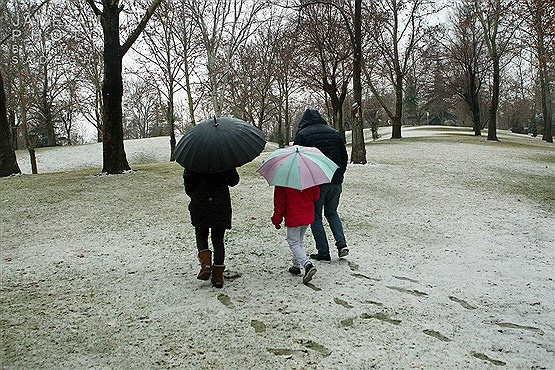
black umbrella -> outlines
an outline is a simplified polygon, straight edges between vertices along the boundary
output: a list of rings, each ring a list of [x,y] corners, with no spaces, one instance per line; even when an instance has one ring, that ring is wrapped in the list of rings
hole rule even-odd
[[[233,169],[251,161],[257,157],[263,150],[266,142],[262,131],[240,119],[228,117],[220,117],[202,121],[189,130],[180,140],[176,146],[175,155],[176,161],[186,169],[193,171],[207,173],[215,173]]]

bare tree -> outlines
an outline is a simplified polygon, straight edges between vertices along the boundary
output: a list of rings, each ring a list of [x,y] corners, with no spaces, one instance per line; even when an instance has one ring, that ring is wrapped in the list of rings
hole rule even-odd
[[[4,81],[0,70],[0,177],[4,177],[21,173],[12,145],[9,123],[8,121],[6,107],[6,98],[4,86]]]
[[[364,139],[362,104],[362,85],[361,76],[364,59],[362,53],[363,46],[362,27],[362,0],[354,0],[354,9],[351,0],[301,0],[296,7],[300,9],[317,4],[326,4],[334,7],[342,16],[353,49],[353,89],[354,101],[353,108],[354,124],[352,128],[352,147],[350,159],[352,163],[361,164],[366,164],[366,149]]]
[[[392,127],[392,138],[402,138],[401,129],[403,113],[403,95],[405,79],[409,73],[414,54],[419,44],[429,29],[426,25],[426,17],[436,11],[428,0],[413,0],[409,1],[391,0],[379,0],[370,4],[367,12],[373,15],[372,22],[367,23],[367,31],[371,40],[369,44],[369,52],[370,58],[365,58],[363,69],[369,87],[380,103],[391,121]],[[395,107],[391,110],[377,84],[382,76],[386,77],[393,88],[395,97]]]
[[[192,21],[193,17],[187,5],[189,0],[178,0],[178,6],[179,10],[177,13],[175,35],[179,41],[180,45],[183,74],[183,79],[176,81],[180,88],[185,91],[187,99],[188,116],[191,126],[196,125],[195,112],[196,108],[202,100],[202,89],[197,89],[200,96],[195,102],[194,95],[195,77],[198,77],[197,72],[198,67],[197,62],[200,58],[201,43],[197,41],[202,39],[200,31]],[[197,81],[202,78],[196,78]]]
[[[303,56],[303,60],[298,66],[308,85],[324,91],[330,99],[332,110],[332,125],[345,137],[343,119],[343,107],[347,94],[353,70],[353,47],[350,41],[350,37],[343,18],[336,8],[327,4],[317,4],[310,7],[303,7],[299,13],[299,30],[297,31],[299,40],[299,54]]]
[[[223,113],[226,90],[229,88],[230,74],[232,70],[230,66],[240,47],[245,44],[251,35],[255,32],[259,22],[258,18],[260,14],[268,5],[268,1],[260,1],[246,2],[242,0],[210,0],[206,1],[196,0],[187,0],[187,7],[202,36],[202,44],[204,48],[210,94],[214,115],[219,116]]]
[[[275,101],[274,88],[277,72],[279,45],[282,41],[276,28],[280,21],[279,16],[271,16],[268,21],[259,28],[245,45],[238,50],[236,61],[232,64],[233,72],[230,87],[232,101],[228,104],[235,115],[256,126],[261,129],[269,120],[276,108]]]
[[[85,119],[90,124],[95,128],[97,142],[102,142],[103,138],[102,115],[103,108],[102,93],[103,66],[102,59],[102,28],[98,23],[96,18],[92,16],[87,4],[81,0],[70,0],[71,6],[70,11],[70,15],[75,21],[71,23],[69,31],[75,36],[68,41],[69,56],[74,67],[78,73],[78,93],[80,98],[78,104],[78,111]]]
[[[484,39],[488,52],[492,68],[492,84],[491,99],[488,117],[488,140],[497,141],[497,114],[499,105],[501,82],[500,78],[501,74],[501,59],[508,51],[514,35],[517,29],[518,21],[512,16],[516,15],[514,4],[513,0],[489,0],[485,1],[477,0],[466,0],[473,2],[476,14],[482,26]]]
[[[9,62],[9,53],[5,52],[5,47],[1,41],[0,43],[0,177],[4,177],[16,174],[21,173],[20,169],[18,165],[12,141],[10,126],[7,114],[7,102],[6,91],[4,81],[4,77],[2,71]],[[0,35],[11,35],[10,30],[7,26],[9,23],[7,7],[7,1],[0,1]]]
[[[292,140],[292,100],[294,95],[304,87],[297,75],[298,73],[297,65],[299,56],[296,52],[297,47],[296,29],[288,19],[276,32],[276,41],[278,48],[276,51],[276,57],[277,63],[275,67],[275,84],[276,92],[274,97],[277,110],[275,119],[277,122],[276,132],[277,130],[277,141],[281,148],[286,145]]]
[[[128,81],[125,85],[126,89],[124,95],[125,99],[124,108],[124,124],[126,134],[125,137],[131,139],[147,138],[153,136],[154,129],[158,124],[158,120],[160,107],[158,95],[160,92],[157,87],[145,80],[140,78]]]
[[[552,143],[553,139],[552,129],[553,125],[553,112],[551,82],[549,66],[554,64],[553,56],[555,53],[555,3],[550,0],[521,0],[527,21],[527,26],[524,35],[524,41],[534,52],[537,62],[537,68],[541,92],[541,100],[543,121],[544,123],[543,140]]]
[[[471,4],[463,3],[456,6],[454,15],[452,18],[453,28],[451,34],[447,36],[443,44],[444,51],[446,55],[448,65],[445,69],[446,75],[445,81],[449,88],[465,102],[471,114],[473,125],[474,135],[481,136],[482,123],[481,122],[481,109],[480,92],[485,69],[485,60],[484,41],[482,33],[482,29],[476,17]]]
[[[102,90],[103,102],[103,126],[104,130],[103,145],[103,172],[110,174],[121,173],[130,169],[125,153],[123,141],[122,104],[123,89],[122,68],[122,59],[140,35],[162,0],[152,0],[138,24],[134,27],[124,43],[120,44],[120,17],[123,7],[120,0],[102,0],[102,11],[94,0],[86,0],[94,13],[100,20],[103,29],[104,43],[103,57],[104,63],[104,77]]]
[[[140,54],[142,67],[146,72],[145,82],[154,86],[164,98],[166,107],[165,117],[170,138],[170,161],[174,161],[176,141],[175,130],[175,96],[179,91],[178,76],[182,74],[183,57],[183,47],[177,36],[179,32],[178,23],[180,9],[173,0],[161,3],[144,32],[144,48],[138,48],[134,50]]]

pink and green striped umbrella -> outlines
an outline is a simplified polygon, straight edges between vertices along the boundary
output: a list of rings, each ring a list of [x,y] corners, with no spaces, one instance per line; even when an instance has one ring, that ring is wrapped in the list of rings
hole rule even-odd
[[[295,146],[279,149],[270,154],[257,171],[267,180],[270,185],[286,187],[303,190],[313,186],[330,182],[338,166],[318,149],[313,147]]]

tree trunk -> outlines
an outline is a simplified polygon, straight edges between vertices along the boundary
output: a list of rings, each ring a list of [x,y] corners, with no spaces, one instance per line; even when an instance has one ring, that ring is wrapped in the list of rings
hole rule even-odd
[[[284,144],[288,146],[291,139],[291,126],[290,117],[289,110],[290,112],[289,101],[289,89],[287,84],[285,92],[285,140]]]
[[[56,146],[56,137],[53,119],[51,106],[48,97],[49,82],[48,77],[48,64],[44,62],[43,67],[43,77],[44,79],[42,88],[41,104],[41,108],[42,118],[45,126],[47,138],[47,146],[49,147]]]
[[[481,136],[481,125],[480,108],[479,95],[478,88],[476,84],[476,75],[471,72],[467,72],[468,74],[468,87],[467,96],[466,100],[472,115],[473,124],[473,128],[475,136]]]
[[[109,174],[118,174],[131,169],[127,161],[123,143],[122,102],[123,91],[122,68],[122,50],[119,39],[119,15],[118,2],[105,2],[104,7],[104,17],[103,21],[104,39],[104,78],[102,90],[103,98],[103,167],[102,171]]]
[[[544,129],[542,140],[547,141],[545,142],[553,143],[552,128],[552,120],[551,97],[549,74],[547,68],[547,56],[542,56],[544,57],[540,57],[540,81],[541,87],[542,105],[542,109]]]
[[[174,103],[173,92],[174,91],[170,92],[170,98],[168,102],[168,109],[170,133],[170,161],[175,161],[175,151],[176,141],[175,130],[175,126]]]
[[[16,115],[14,111],[10,110],[8,114],[8,121],[11,132],[12,146],[13,150],[17,150],[19,149],[18,140],[18,132],[16,124]]]
[[[325,89],[330,99],[333,111],[332,119],[333,123],[333,128],[337,129],[340,133],[343,138],[344,143],[345,141],[345,133],[343,127],[343,106],[345,97],[341,96],[337,96],[337,91],[331,87],[331,85],[324,83],[324,86],[329,86],[329,89]]]
[[[1,72],[0,73],[0,177],[6,177],[15,174],[20,174],[21,171],[18,165],[15,153],[11,144],[10,126],[7,118],[6,103],[6,98],[3,79]]]
[[[400,71],[399,71],[395,88],[396,101],[395,104],[395,115],[392,120],[392,139],[402,139],[402,134],[401,130],[402,124],[401,120],[402,120],[403,97],[402,84],[402,76],[400,76]]]
[[[498,55],[494,55],[492,59],[493,63],[493,80],[492,93],[491,104],[489,112],[488,123],[488,135],[487,140],[496,141],[498,140],[496,131],[497,121],[497,114],[499,102],[500,84],[500,63]]]
[[[366,164],[366,150],[364,140],[364,136],[362,120],[362,91],[361,78],[362,56],[362,35],[361,31],[362,19],[361,12],[362,4],[362,0],[355,0],[354,28],[355,32],[353,49],[354,53],[353,70],[353,93],[358,112],[355,116],[354,124],[352,130],[352,140],[351,163],[360,164]]]
[[[27,108],[24,103],[21,106],[21,124],[23,128],[23,133],[25,144],[27,148],[30,158],[31,168],[32,174],[38,174],[38,168],[36,160],[36,156],[34,144],[31,141],[29,135],[27,116]]]
[[[477,136],[481,136],[481,124],[480,109],[479,105],[475,104],[473,104],[471,108],[472,110],[473,125],[474,135]]]
[[[183,58],[184,71],[185,81],[185,89],[187,97],[188,105],[189,116],[191,121],[191,123],[193,126],[196,124],[194,114],[194,106],[191,87],[190,80],[190,74],[189,67],[188,56],[185,54]],[[188,37],[185,34],[184,37]]]

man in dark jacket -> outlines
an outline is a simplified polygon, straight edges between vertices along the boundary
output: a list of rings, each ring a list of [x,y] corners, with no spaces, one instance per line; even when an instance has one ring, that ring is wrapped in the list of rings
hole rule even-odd
[[[315,220],[311,227],[318,254],[310,254],[310,258],[322,261],[331,261],[329,246],[322,220],[322,211],[326,218],[334,237],[339,257],[346,257],[349,253],[341,220],[337,212],[341,193],[344,176],[347,167],[348,157],[343,139],[338,131],[328,126],[317,110],[307,108],[300,121],[294,144],[311,147],[315,147],[339,166],[329,184],[320,185],[320,198],[315,205]]]

